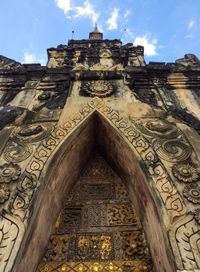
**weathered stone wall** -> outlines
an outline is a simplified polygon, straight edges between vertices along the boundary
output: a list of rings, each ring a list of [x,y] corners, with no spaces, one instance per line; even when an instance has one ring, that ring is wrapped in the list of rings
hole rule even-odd
[[[126,183],[132,200],[138,212],[145,231],[156,271],[199,271],[200,267],[200,183],[199,141],[200,121],[199,112],[200,62],[194,55],[188,55],[174,63],[153,63],[145,64],[142,47],[134,47],[130,44],[123,46],[119,40],[87,40],[75,41],[71,40],[68,45],[62,45],[57,48],[48,49],[49,60],[47,66],[32,64],[23,65],[1,56],[0,61],[0,137],[1,141],[0,174],[0,207],[1,211],[0,230],[1,235],[0,254],[0,271],[34,271],[44,251],[54,223],[62,204],[62,200],[78,177],[93,150],[94,145],[98,145],[107,159]],[[67,176],[67,184],[63,183]]]

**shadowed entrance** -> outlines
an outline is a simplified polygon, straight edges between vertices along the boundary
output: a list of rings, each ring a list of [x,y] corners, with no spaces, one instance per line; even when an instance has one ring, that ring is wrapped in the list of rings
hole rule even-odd
[[[131,202],[126,188],[123,182],[104,160],[100,154],[94,151],[92,157],[82,173],[78,181],[73,187],[71,191],[65,198],[62,210],[55,225],[55,228],[49,242],[48,247],[42,261],[38,268],[37,272],[56,271],[89,271],[93,272],[112,271],[119,272],[126,271],[147,272],[152,271],[152,263],[142,227],[134,207]]]

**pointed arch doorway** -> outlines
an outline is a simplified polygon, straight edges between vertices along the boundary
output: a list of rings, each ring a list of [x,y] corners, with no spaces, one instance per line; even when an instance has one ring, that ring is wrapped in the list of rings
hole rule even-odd
[[[105,161],[98,151],[94,150],[90,159],[80,176],[79,180],[75,184],[70,192],[65,198],[62,210],[58,218],[43,259],[38,267],[37,272],[65,271],[84,272],[113,272],[131,271],[140,272],[148,272],[152,271],[152,262],[142,227],[134,207],[131,202],[126,188],[123,182]]]
[[[99,113],[99,112],[95,111],[87,117],[59,147],[52,159],[48,167],[43,174],[44,183],[37,200],[37,204],[30,227],[24,240],[24,244],[16,262],[14,271],[36,271],[39,262],[44,254],[51,234],[54,233],[54,226],[57,218],[62,208],[63,201],[79,177],[86,164],[93,153],[96,145],[110,165],[126,184],[130,200],[132,203],[143,227],[151,255],[153,260],[155,271],[164,272],[168,272],[175,271],[174,266],[174,260],[170,248],[166,233],[162,216],[159,210],[159,201],[148,186],[148,178],[143,170],[138,158],[124,139],[110,123]]]

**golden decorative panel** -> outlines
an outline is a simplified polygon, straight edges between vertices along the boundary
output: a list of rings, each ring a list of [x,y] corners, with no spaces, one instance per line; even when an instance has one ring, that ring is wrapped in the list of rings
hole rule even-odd
[[[125,186],[123,182],[112,170],[109,166],[99,154],[95,152],[95,156],[90,161],[82,173],[80,178],[66,198],[61,212],[56,223],[43,259],[38,267],[38,272],[61,271],[98,271],[116,271],[147,272],[152,271],[152,261],[147,246],[142,228],[133,206],[130,200]]]

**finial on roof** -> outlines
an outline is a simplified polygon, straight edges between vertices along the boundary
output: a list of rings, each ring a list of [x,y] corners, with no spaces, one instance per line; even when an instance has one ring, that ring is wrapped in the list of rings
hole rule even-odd
[[[99,32],[98,27],[96,22],[95,25],[94,32]]]
[[[100,32],[98,28],[97,23],[95,23],[94,31],[90,32],[89,35],[89,39],[92,40],[102,40],[103,38],[103,33]]]

